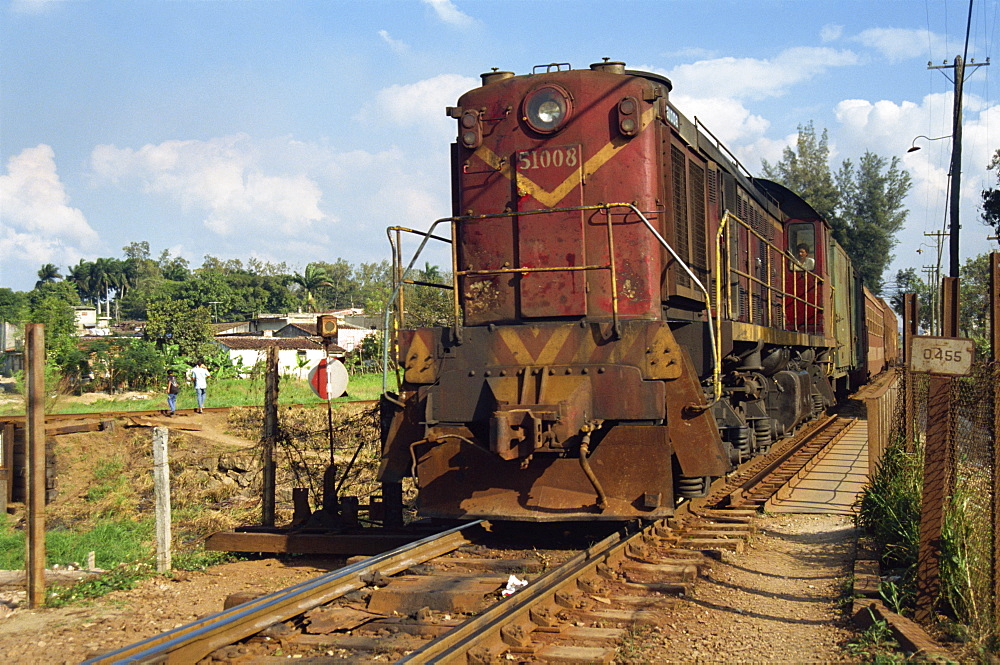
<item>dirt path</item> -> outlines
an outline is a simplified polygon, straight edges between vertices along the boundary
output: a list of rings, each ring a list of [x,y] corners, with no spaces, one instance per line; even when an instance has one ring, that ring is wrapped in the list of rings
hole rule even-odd
[[[630,662],[666,662],[786,663],[852,661],[842,647],[854,634],[837,602],[843,593],[843,582],[851,573],[856,536],[849,517],[822,515],[771,515],[761,520],[761,531],[745,554],[727,555],[699,583],[694,595],[669,612],[659,627],[637,637],[627,656]]]

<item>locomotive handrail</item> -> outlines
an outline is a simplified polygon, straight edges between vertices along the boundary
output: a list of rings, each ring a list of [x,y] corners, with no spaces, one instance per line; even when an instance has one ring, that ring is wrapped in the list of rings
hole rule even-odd
[[[711,345],[713,350],[712,358],[713,364],[712,370],[713,374],[713,399],[717,400],[722,397],[721,388],[721,340],[717,336],[712,322],[711,311],[711,299],[708,291],[690,268],[670,245],[652,225],[642,212],[638,210],[634,204],[616,204],[629,207],[637,214],[656,239],[663,245],[703,293],[705,298],[706,316]]]
[[[394,250],[393,259],[397,269],[402,262],[399,254],[401,247],[398,243],[394,245],[389,231],[397,231],[397,237],[400,231],[411,232],[418,235],[422,235],[423,239],[418,246],[406,268],[399,274],[400,278],[397,282],[387,302],[383,318],[383,336],[382,363],[383,367],[382,390],[383,395],[387,392],[387,385],[390,332],[389,318],[393,308],[393,304],[400,298],[399,315],[402,316],[402,278],[410,271],[429,240],[434,239],[450,243],[452,247],[453,259],[455,254],[455,243],[445,237],[432,235],[438,224],[451,220],[453,218],[442,218],[434,221],[426,232],[422,232],[403,227],[390,227],[386,229],[390,244]],[[457,281],[453,280],[453,285],[457,286]],[[399,384],[399,378],[397,373],[397,384]]]
[[[718,268],[716,282],[716,291],[717,318],[721,327],[722,291],[721,280],[728,275],[735,275],[763,287],[766,293],[767,311],[771,311],[775,292],[785,300],[783,302],[801,303],[805,312],[819,313],[822,309],[822,302],[811,302],[806,298],[809,288],[817,289],[825,282],[824,278],[814,271],[805,269],[801,271],[804,275],[802,295],[799,294],[798,279],[794,282],[790,292],[784,282],[784,276],[789,267],[789,258],[781,248],[732,212],[726,209],[721,220],[716,240],[716,264]],[[772,252],[781,257],[782,284],[772,284],[773,274],[769,269],[767,281],[731,265],[728,252],[723,258],[722,242],[730,220],[733,220],[757,238],[769,249],[768,260],[770,265]],[[736,319],[738,314],[733,312],[732,282],[727,279],[726,288],[726,309],[730,318]],[[798,323],[794,308],[792,321],[783,325],[784,329],[804,333],[805,321]],[[753,307],[749,307],[748,312],[751,323],[755,323]]]
[[[602,210],[606,213],[609,250],[609,263],[580,266],[544,267],[536,268],[523,266],[478,270],[458,270],[457,244],[451,240],[453,263],[453,310],[456,340],[461,341],[461,311],[459,278],[471,275],[588,271],[593,270],[609,270],[611,282],[612,330],[616,338],[620,336],[620,326],[618,310],[617,275],[614,246],[614,235],[610,212],[611,208],[625,208],[635,213],[660,244],[666,249],[703,293],[706,307],[708,328],[712,349],[713,392],[715,400],[721,396],[721,349],[711,317],[711,298],[707,289],[687,264],[654,227],[642,211],[633,203],[622,202],[530,210],[447,217],[436,220],[426,232],[414,232],[425,236],[406,268],[400,275],[405,276],[413,266],[429,239],[448,240],[432,234],[439,223],[451,222],[452,238],[457,237],[457,223],[468,221],[576,211]],[[383,377],[382,393],[386,393],[388,372],[389,318],[393,304],[402,298],[400,291],[404,282],[400,277],[389,299],[384,316]],[[412,231],[403,227],[390,227],[397,231]],[[398,309],[402,316],[402,302]],[[394,253],[394,263],[398,259]]]

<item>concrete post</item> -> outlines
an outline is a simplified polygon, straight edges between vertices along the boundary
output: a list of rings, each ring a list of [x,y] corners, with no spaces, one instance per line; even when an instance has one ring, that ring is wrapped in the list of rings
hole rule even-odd
[[[158,426],[153,428],[153,469],[156,533],[157,548],[156,553],[157,572],[162,573],[169,571],[172,566],[172,551],[170,477],[168,458],[168,429],[162,426]]]

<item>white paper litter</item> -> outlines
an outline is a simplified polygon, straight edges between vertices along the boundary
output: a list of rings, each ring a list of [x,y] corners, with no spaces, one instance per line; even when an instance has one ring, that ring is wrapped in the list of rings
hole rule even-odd
[[[501,592],[501,594],[504,598],[513,594],[522,587],[527,586],[528,582],[527,580],[521,580],[511,573],[508,580],[505,588]]]

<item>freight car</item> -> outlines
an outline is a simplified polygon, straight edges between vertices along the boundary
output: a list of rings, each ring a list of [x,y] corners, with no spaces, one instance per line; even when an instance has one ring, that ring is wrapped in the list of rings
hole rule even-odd
[[[779,184],[753,177],[705,127],[683,115],[670,101],[671,81],[654,73],[626,70],[624,63],[603,61],[581,71],[564,64],[544,65],[525,76],[497,70],[482,75],[482,86],[463,95],[447,113],[457,121],[458,136],[452,147],[453,216],[433,223],[420,247],[450,227],[454,314],[450,326],[397,330],[393,340],[401,376],[398,391],[383,395],[383,446],[380,477],[388,497],[406,476],[415,476],[421,516],[536,521],[654,519],[671,515],[678,501],[705,494],[710,482],[822,412],[869,374],[868,346],[896,329],[867,304],[847,253],[832,239],[830,227],[805,201]]]

